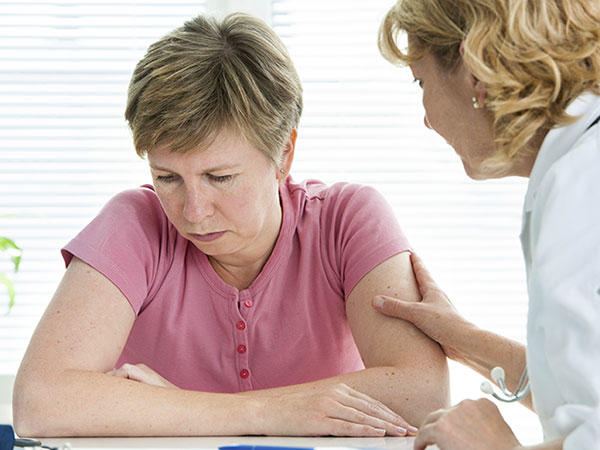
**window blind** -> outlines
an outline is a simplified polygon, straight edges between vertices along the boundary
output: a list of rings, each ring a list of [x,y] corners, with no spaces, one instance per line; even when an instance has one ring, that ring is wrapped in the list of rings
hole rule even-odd
[[[13,278],[17,294],[14,309],[6,316],[8,300],[2,285],[0,291],[0,373],[15,373],[34,328],[65,270],[59,251],[99,210],[110,197],[117,192],[149,181],[146,164],[135,155],[123,116],[128,82],[135,65],[149,44],[193,16],[205,11],[203,2],[195,0],[159,1],[113,1],[0,1],[0,236],[8,236],[23,248],[21,269]],[[11,267],[4,254],[0,254],[0,270],[7,274]]]
[[[377,30],[382,19],[394,0],[331,0],[326,2],[314,0],[273,0],[272,5],[272,25],[287,45],[303,82],[305,109],[300,126],[292,174],[296,179],[315,178],[328,182],[349,181],[371,185],[383,193],[392,206],[401,225],[414,248],[423,258],[436,280],[466,317],[482,327],[525,342],[527,300],[524,269],[519,242],[521,208],[526,186],[525,179],[510,179],[479,182],[471,181],[465,174],[458,156],[437,134],[424,126],[420,89],[413,81],[410,69],[394,67],[380,56],[377,47]],[[458,364],[451,364],[451,376],[453,403],[467,397],[483,397],[478,388],[483,378]],[[502,406],[524,443],[541,440],[536,416],[519,406]]]

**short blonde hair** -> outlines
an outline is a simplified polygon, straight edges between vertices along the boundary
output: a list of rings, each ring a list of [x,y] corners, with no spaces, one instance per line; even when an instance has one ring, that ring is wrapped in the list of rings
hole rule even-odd
[[[247,14],[233,13],[221,20],[201,16],[194,18],[150,46],[147,52],[137,65],[130,82],[125,116],[132,131],[136,152],[142,157],[158,146],[167,146],[171,151],[184,152],[210,145],[223,128],[239,133],[274,162],[278,163],[291,131],[297,128],[302,111],[302,87],[297,73],[285,47],[275,32],[262,21]]]
[[[586,90],[600,95],[600,0],[398,0],[385,17],[379,30],[379,48],[384,57],[394,63],[409,64],[431,53],[442,70],[452,71],[460,61],[460,44],[464,46],[464,62],[473,75],[484,83],[487,91],[485,105],[493,117],[493,130],[498,152],[487,162],[492,166],[511,165],[539,129],[548,129],[570,123],[575,120],[564,112],[570,102]],[[410,47],[410,56],[407,49],[400,49],[396,41],[400,32],[406,33]]]

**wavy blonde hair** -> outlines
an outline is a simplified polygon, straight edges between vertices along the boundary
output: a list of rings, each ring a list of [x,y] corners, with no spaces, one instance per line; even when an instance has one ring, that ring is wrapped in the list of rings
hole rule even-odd
[[[233,13],[220,20],[209,17],[198,16],[151,45],[143,58],[138,62],[130,82],[125,116],[133,133],[134,146],[139,156],[144,156],[158,146],[168,146],[171,151],[186,152],[212,143],[221,130],[226,129],[239,133],[277,164],[292,130],[297,128],[302,111],[302,86],[288,52],[276,33],[261,20],[246,14]]]
[[[473,75],[484,83],[487,91],[485,105],[493,117],[493,128],[497,152],[486,164],[497,167],[510,165],[526,149],[529,142],[540,129],[549,129],[570,123],[576,119],[565,113],[566,106],[575,98],[587,90],[600,95],[600,0],[398,0],[385,17],[379,30],[379,47],[383,56],[393,63],[409,64],[430,53],[434,56],[440,68],[451,72],[460,62],[460,45],[464,42],[464,62]],[[411,50],[399,48],[397,41],[400,32],[406,33]]]

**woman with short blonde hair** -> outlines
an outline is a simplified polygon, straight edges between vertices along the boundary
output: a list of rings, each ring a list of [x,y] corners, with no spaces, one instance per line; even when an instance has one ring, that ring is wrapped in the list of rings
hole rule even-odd
[[[462,160],[466,173],[475,180],[519,175],[530,179],[524,206],[521,237],[527,272],[529,302],[527,347],[478,328],[459,315],[428,274],[418,256],[412,258],[423,301],[410,304],[397,299],[379,297],[374,306],[382,312],[408,320],[439,343],[449,357],[462,362],[513,393],[503,400],[520,400],[539,414],[546,440],[534,449],[588,449],[600,447],[600,326],[600,158],[600,3],[596,0],[399,0],[389,11],[380,28],[379,43],[382,54],[391,62],[409,65],[423,91],[424,123],[447,140]],[[429,416],[416,438],[416,450],[435,443],[441,449],[519,448],[519,443],[490,401],[466,401],[451,410],[441,410]],[[524,387],[528,374],[532,396]],[[401,37],[407,37],[406,46],[400,44]]]
[[[199,16],[152,44],[135,68],[129,88],[125,116],[132,130],[135,149],[139,156],[144,156],[152,149],[161,145],[168,145],[172,151],[185,152],[212,143],[217,133],[224,128],[231,128],[245,136],[270,159],[279,164],[286,142],[292,130],[297,129],[302,111],[302,88],[300,80],[286,48],[274,31],[257,18],[241,14],[233,14],[221,23],[215,19]]]
[[[290,175],[302,106],[302,89],[296,70],[282,42],[264,22],[245,14],[231,14],[220,20],[199,15],[152,45],[137,66],[131,79],[126,112],[137,153],[149,161],[152,184],[118,193],[82,231],[61,250],[67,270],[30,343],[15,382],[13,407],[15,429],[20,436],[105,436],[274,435],[399,436],[414,435],[415,427],[432,411],[449,404],[447,361],[438,345],[408,323],[399,327],[370,308],[370,299],[379,292],[400,293],[418,299],[409,257],[410,247],[386,201],[374,189],[345,182],[327,186],[315,179],[297,183]]]

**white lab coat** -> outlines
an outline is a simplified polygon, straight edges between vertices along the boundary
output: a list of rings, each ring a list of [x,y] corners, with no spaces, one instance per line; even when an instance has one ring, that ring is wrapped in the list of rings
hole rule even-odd
[[[529,302],[527,333],[527,361],[535,410],[538,414],[547,440],[567,436],[563,448],[570,450],[600,449],[600,124],[587,128],[600,114],[600,97],[585,93],[569,105],[567,113],[581,117],[574,124],[552,130],[547,134],[533,167],[525,200],[521,238],[527,271]]]

